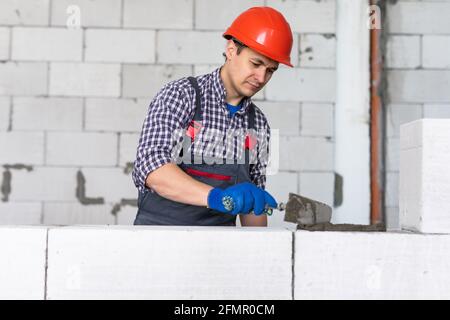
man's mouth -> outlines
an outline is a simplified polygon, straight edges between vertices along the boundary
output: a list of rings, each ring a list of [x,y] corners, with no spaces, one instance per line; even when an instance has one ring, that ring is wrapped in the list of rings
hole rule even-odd
[[[247,84],[248,82],[251,86],[252,87],[255,89],[259,89],[262,87],[260,85],[247,81]]]

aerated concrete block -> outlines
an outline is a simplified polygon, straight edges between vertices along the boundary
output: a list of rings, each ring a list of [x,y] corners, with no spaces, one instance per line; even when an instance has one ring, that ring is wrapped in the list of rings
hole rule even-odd
[[[107,228],[91,227],[72,227],[49,230],[47,299],[291,299],[292,267],[292,233],[287,230],[268,230],[264,228],[186,227],[151,227],[147,226],[137,227],[116,226]]]
[[[403,233],[369,232],[320,232],[299,231],[295,232],[295,286],[294,299],[408,299],[450,299],[448,268],[450,262],[450,235],[427,235]]]
[[[450,119],[422,119],[401,126],[400,149],[400,187],[399,197],[400,223],[402,228],[427,233],[450,233],[450,171],[449,167],[450,159]]]
[[[46,255],[46,246],[47,228],[43,227],[24,227],[2,226],[0,232],[0,299],[4,300],[8,299],[41,300],[45,298],[45,277]]]

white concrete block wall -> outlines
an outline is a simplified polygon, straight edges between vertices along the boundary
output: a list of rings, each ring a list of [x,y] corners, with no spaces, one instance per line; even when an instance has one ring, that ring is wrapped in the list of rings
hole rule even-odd
[[[423,112],[424,118],[450,118],[450,104],[424,104],[423,108]]]
[[[9,126],[10,116],[10,111],[11,107],[10,98],[6,97],[0,97],[0,133],[1,131],[5,131],[7,130]]]
[[[450,69],[450,36],[432,35],[424,35],[423,38],[423,66],[426,68],[441,68]]]
[[[450,1],[424,1],[412,0],[406,1],[388,2],[386,12],[386,28],[387,46],[385,56],[387,79],[386,101],[387,119],[387,135],[385,143],[387,144],[386,183],[386,191],[385,195],[388,223],[398,221],[398,192],[399,156],[400,152],[399,137],[399,126],[405,123],[422,118],[450,118],[449,106],[450,98],[448,87],[450,72],[450,39],[448,35],[450,31],[450,23],[446,18],[450,13]],[[399,228],[398,223],[395,228]]]
[[[196,0],[195,7],[195,28],[201,30],[211,30],[224,31],[230,24],[230,22],[242,12],[251,7],[256,6],[263,6],[265,1],[261,0],[250,0],[246,1],[232,0],[228,1],[214,0]],[[205,14],[206,12],[212,13],[214,14]]]
[[[7,263],[1,263],[0,282],[0,299],[23,300],[41,300],[45,298],[46,266],[47,234],[47,228],[41,227],[8,227],[0,226],[0,255],[3,261],[7,260]]]
[[[2,60],[6,60],[9,58],[10,50],[10,28],[0,27],[0,61]]]
[[[295,269],[294,299],[298,300],[307,299],[328,299],[332,300],[351,299],[355,300],[404,299],[448,299],[450,296],[448,288],[450,281],[446,273],[449,261],[447,253],[450,243],[449,235],[421,235],[402,233],[396,233],[330,232],[318,232],[296,231],[295,236]]]
[[[96,198],[100,197],[104,199],[105,202],[119,203],[123,199],[132,199],[137,197],[137,191],[132,181],[130,174],[125,173],[122,168],[84,168],[83,173],[86,180],[86,196],[90,198]]]
[[[53,28],[42,28],[16,27],[12,29],[12,60],[21,61],[81,61],[83,48],[83,33],[81,29]]]
[[[40,167],[36,166],[30,171],[25,169],[17,170],[11,169],[11,191],[9,198],[11,202],[22,201],[59,201],[64,202],[68,201],[73,202],[77,201],[76,193],[77,183],[77,169],[68,167]]]
[[[117,134],[111,133],[83,133],[73,132],[69,133],[59,132],[48,132],[47,137],[46,156],[47,164],[52,165],[75,166],[79,165],[86,166],[113,166],[117,164],[117,149],[118,139]],[[101,145],[103,152],[95,152],[97,145]]]
[[[86,31],[85,60],[95,62],[117,62],[140,63],[155,63],[155,31],[148,30],[98,29],[90,29]]]
[[[0,226],[0,255],[9,258],[7,263],[0,264],[0,298],[5,299],[178,299],[186,300],[199,299],[262,299],[266,300],[351,299],[448,299],[449,235],[424,235],[405,232],[314,232],[289,230],[280,228],[269,230],[257,228],[142,227],[116,226],[83,226],[59,227],[60,223],[83,222],[76,212],[81,209],[79,204],[48,203],[50,225],[46,227],[24,227]],[[83,218],[91,222],[107,217],[105,206],[92,206]]]
[[[38,62],[8,62],[0,64],[0,95],[5,95],[9,96],[18,95],[34,96],[45,95],[48,93],[48,71],[46,63]]]
[[[85,127],[86,131],[129,132],[135,132],[139,131],[147,112],[148,107],[146,104],[148,100],[142,99],[93,99],[86,99],[85,118]]]
[[[292,299],[292,232],[286,230],[242,229],[216,228],[156,227],[122,228],[118,227],[106,228],[71,228],[49,229],[47,299],[219,299]]]
[[[446,18],[450,10],[450,4],[446,1],[439,2],[423,1],[399,1],[388,7],[387,17],[390,32],[401,34],[448,34],[450,30],[450,21]],[[414,17],[411,19],[407,19],[407,17]]]
[[[79,203],[72,203],[68,202],[64,203],[56,202],[46,202],[43,209],[45,213],[43,216],[43,225],[81,225],[85,224],[90,225],[111,225],[115,224],[115,218],[111,211],[112,211],[112,204],[98,204],[86,206]]]
[[[315,136],[334,137],[334,105],[330,104],[310,103],[303,103],[301,108],[301,132],[300,130],[302,136]]]
[[[388,37],[386,45],[386,67],[394,69],[395,68],[406,68],[413,69],[418,68],[421,64],[421,37],[417,35],[406,36],[402,35],[392,35]]]
[[[192,67],[187,65],[160,65],[150,64],[146,65],[140,64],[123,64],[122,83],[122,96],[128,98],[145,97],[146,99],[145,104],[147,108],[154,95],[160,90],[162,86],[169,82],[186,76],[192,74]],[[216,68],[208,68],[205,72],[206,73]]]
[[[49,91],[51,95],[73,96],[86,97],[119,97],[121,89],[120,86],[120,72],[121,68],[120,64],[88,63],[51,63],[50,68],[50,76]]]
[[[287,203],[289,197],[289,193],[294,193],[298,194],[299,190],[298,185],[299,175],[295,172],[279,172],[278,174],[272,175],[267,175],[267,182],[266,189],[270,191],[273,196],[280,202]],[[268,218],[268,223],[269,227],[274,226],[281,226],[296,229],[296,224],[284,222],[284,213],[274,209],[273,215]]]
[[[318,1],[308,0],[249,0],[245,1],[167,0],[6,0],[0,2],[0,62],[0,97],[0,148],[8,152],[0,152],[0,184],[5,185],[0,195],[9,201],[2,203],[15,214],[22,206],[25,213],[21,216],[4,215],[0,223],[15,222],[25,223],[28,215],[30,224],[41,223],[61,224],[84,223],[132,223],[135,207],[130,204],[136,195],[130,174],[143,121],[152,97],[168,82],[187,76],[208,73],[222,65],[225,43],[222,33],[239,13],[253,6],[268,5],[280,10],[290,22],[293,31],[292,70],[282,66],[268,85],[253,98],[266,114],[272,128],[279,130],[281,157],[279,173],[269,179],[268,190],[285,202],[289,192],[316,192],[313,186],[306,186],[299,181],[301,174],[307,173],[331,176],[333,172],[333,113],[335,98],[335,0]],[[331,199],[333,186],[331,179],[324,179],[324,198]],[[284,225],[280,214],[269,223],[274,227]],[[86,180],[83,189],[77,172],[81,172]],[[103,200],[102,204],[85,204],[97,198]],[[32,202],[33,211],[22,203]],[[104,212],[116,213],[112,220]]]
[[[288,21],[290,21],[293,32],[304,33],[322,33],[327,34],[335,32],[336,22],[335,16],[336,11],[335,9],[336,5],[334,0],[317,1],[311,0],[305,0],[301,1],[291,0],[282,1],[276,0],[267,0],[266,5],[271,6],[283,12],[285,15]]]
[[[93,1],[87,0],[60,0],[51,2],[51,26],[66,26],[68,23],[73,26],[73,20],[79,20],[81,24],[82,27],[120,27],[122,24],[122,14],[121,10],[122,2],[121,0],[97,0]],[[80,14],[79,19],[77,18],[78,11]]]
[[[331,206],[333,206],[334,200],[334,172],[301,172],[299,179],[299,188],[300,194],[312,199],[315,199]]]
[[[420,103],[431,102],[450,102],[450,93],[448,90],[448,84],[450,80],[450,70],[430,70],[424,69],[422,70],[397,70],[388,72],[389,90],[389,94],[391,101],[396,103],[401,102],[416,102]]]
[[[223,63],[223,58],[222,53],[225,47],[225,42],[221,36],[223,32],[199,31],[160,31],[157,35],[158,46],[157,51],[158,62],[162,64],[175,64],[179,63],[186,64],[196,64],[200,63],[207,64]],[[205,47],[203,51],[197,46],[200,44],[207,44],[208,48]]]
[[[39,202],[0,202],[0,225],[38,225],[42,223],[42,204]]]
[[[83,101],[81,98],[31,97],[15,97],[13,100],[13,109],[12,118],[13,130],[26,131],[81,131],[83,124]]]
[[[120,146],[119,153],[119,165],[121,166],[125,166],[129,163],[131,163],[135,160],[136,150],[138,143],[140,135],[139,133],[131,134],[124,133],[120,135],[119,142]]]
[[[0,164],[11,164],[22,163],[30,165],[42,165],[44,162],[44,134],[41,132],[36,133],[22,132],[0,132],[0,150],[3,150],[0,154]]]
[[[271,80],[270,84],[266,88],[266,96],[268,100],[283,101],[296,101],[319,102],[335,102],[335,71],[326,69],[302,69],[298,68],[293,70],[285,68],[280,68]]]
[[[320,170],[324,171],[333,170],[333,144],[327,139],[319,137],[318,138],[304,137],[280,137],[280,170],[301,171],[309,171]],[[321,162],[317,160],[321,158]]]
[[[5,0],[1,1],[0,8],[0,20],[2,25],[12,25],[10,26],[19,25],[42,26],[48,25],[49,15],[49,8],[50,0],[37,0],[33,1],[25,0]]]
[[[181,29],[192,30],[194,23],[194,12],[193,8],[195,0],[124,0],[123,17],[123,26],[126,28],[138,28],[161,29]]]
[[[300,47],[300,56],[299,67],[315,67],[334,68],[336,61],[336,39],[334,35],[324,34],[302,34],[299,39]]]
[[[401,127],[400,175],[399,201],[400,217],[400,224],[402,228],[426,233],[450,233],[450,191],[450,172],[447,167],[450,160],[450,119],[423,119],[406,124]]]
[[[299,136],[300,132],[301,108],[299,103],[291,102],[284,102],[258,101],[257,105],[264,113],[268,119],[271,129],[275,129],[279,130],[279,135],[294,136]]]

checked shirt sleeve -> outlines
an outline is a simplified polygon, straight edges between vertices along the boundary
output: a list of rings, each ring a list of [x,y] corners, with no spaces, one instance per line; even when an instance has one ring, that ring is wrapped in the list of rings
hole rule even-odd
[[[179,141],[180,137],[177,137],[177,133],[180,133],[182,129],[186,127],[192,108],[186,93],[175,83],[168,83],[157,95],[150,104],[143,125],[137,149],[136,158],[132,175],[134,183],[141,193],[147,188],[145,182],[148,174],[168,163],[173,162],[172,155],[172,150]]]

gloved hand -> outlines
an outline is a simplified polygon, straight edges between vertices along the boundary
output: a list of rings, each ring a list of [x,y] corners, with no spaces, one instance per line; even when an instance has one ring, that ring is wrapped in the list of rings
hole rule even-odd
[[[276,208],[277,206],[277,202],[269,193],[253,184],[248,182],[237,184],[225,189],[215,188],[211,190],[208,196],[208,207],[218,211],[235,215],[241,213],[249,213],[253,210],[256,215],[262,214],[266,208],[266,206]],[[223,197],[230,197],[233,203],[233,208],[231,211],[226,209],[223,203]]]

